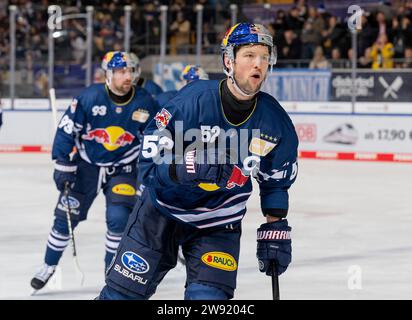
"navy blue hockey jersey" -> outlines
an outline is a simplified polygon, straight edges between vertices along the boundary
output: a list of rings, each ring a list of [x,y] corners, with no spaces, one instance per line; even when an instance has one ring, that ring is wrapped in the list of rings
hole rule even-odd
[[[178,220],[200,228],[204,228],[236,222],[242,219],[246,211],[246,203],[252,192],[251,176],[257,179],[260,189],[261,208],[288,210],[288,189],[295,180],[297,173],[297,155],[298,139],[293,125],[288,115],[273,97],[263,92],[259,92],[252,112],[243,123],[233,124],[228,121],[224,114],[220,96],[221,82],[212,81],[196,81],[187,85],[157,113],[145,130],[141,153],[139,157],[140,177],[148,190],[156,207],[164,213]],[[221,148],[222,143],[226,143],[226,148],[230,148],[234,170],[226,188],[221,188],[212,184],[201,183],[195,187],[177,184],[170,178],[168,161],[172,158],[178,159],[177,154],[183,154],[188,146],[201,143],[204,148],[217,147]]]
[[[107,87],[103,84],[95,84],[85,89],[78,97],[73,100],[61,119],[56,132],[52,150],[52,158],[69,162],[69,156],[75,145],[81,158],[89,163],[100,166],[116,166],[130,163],[137,158],[140,148],[140,141],[145,127],[156,113],[158,106],[149,93],[139,87],[132,87],[133,93],[129,101],[122,104],[117,104],[110,98]]]
[[[155,98],[159,105],[159,106],[163,106],[170,100],[175,96],[177,95],[178,91],[176,90],[169,90],[171,91],[166,91],[161,93],[157,95],[156,96]]]
[[[162,88],[152,80],[148,79],[144,79],[144,80],[141,86],[154,97],[155,96],[163,92]]]

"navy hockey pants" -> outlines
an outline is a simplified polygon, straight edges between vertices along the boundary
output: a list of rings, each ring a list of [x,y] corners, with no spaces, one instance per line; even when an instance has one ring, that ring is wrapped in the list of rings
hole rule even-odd
[[[100,191],[102,189],[106,199],[106,225],[107,223],[105,265],[108,266],[115,253],[133,207],[137,200],[136,193],[136,184],[137,176],[135,163],[121,167],[104,168],[91,165],[84,161],[80,160],[77,164],[78,166],[75,183],[69,194],[69,201],[63,193],[60,194],[55,211],[55,219],[48,240],[45,261],[48,265],[56,265],[61,257],[64,250],[67,246],[69,241],[69,235],[67,219],[67,202],[69,202],[71,216],[71,222],[73,230],[80,221],[86,220],[89,209]]]
[[[237,267],[239,255],[241,230],[240,222],[232,225],[213,227],[205,229],[198,229],[192,226],[184,224],[162,214],[154,207],[147,188],[142,194],[142,199],[137,202],[130,217],[115,257],[107,272],[106,282],[111,291],[115,290],[120,293],[118,297],[125,296],[133,299],[147,299],[155,293],[157,287],[168,271],[176,266],[179,245],[181,245],[186,262],[187,281],[185,287],[190,289],[191,284],[199,284],[216,288],[225,294],[228,299],[232,298],[236,285]],[[191,296],[187,292],[185,296]]]

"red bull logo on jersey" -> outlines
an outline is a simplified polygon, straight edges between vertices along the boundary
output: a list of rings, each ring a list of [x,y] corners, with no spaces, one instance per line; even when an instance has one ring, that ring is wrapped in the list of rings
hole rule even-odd
[[[226,271],[235,271],[237,268],[237,263],[234,257],[231,255],[227,253],[223,252],[208,252],[204,254],[203,254],[201,258],[202,262],[211,267],[219,269]]]
[[[117,150],[119,147],[123,147],[132,144],[135,138],[135,136],[129,132],[120,127],[116,126],[112,126],[105,128],[98,128],[88,131],[87,134],[83,134],[82,137],[83,140],[94,141],[98,143],[103,145],[106,150],[111,151]]]
[[[234,167],[231,175],[226,186],[227,189],[231,189],[237,186],[241,187],[245,185],[249,178],[249,176],[244,174],[243,173],[241,169],[237,166],[235,165]]]
[[[166,109],[162,108],[162,110],[156,114],[157,115],[153,118],[156,120],[156,124],[159,130],[161,130],[165,129],[170,120],[172,116]]]
[[[231,189],[237,186],[240,187],[244,186],[247,182],[249,178],[249,176],[244,174],[241,169],[237,166],[235,165],[233,169],[232,173],[227,183],[226,187],[227,189]],[[198,186],[202,189],[209,192],[215,191],[221,188],[214,183],[199,183]]]

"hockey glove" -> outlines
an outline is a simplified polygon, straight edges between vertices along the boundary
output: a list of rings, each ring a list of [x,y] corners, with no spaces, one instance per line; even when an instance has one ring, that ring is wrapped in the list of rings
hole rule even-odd
[[[53,176],[57,189],[62,192],[64,190],[66,182],[69,182],[70,186],[71,189],[76,179],[76,175],[77,167],[75,164],[68,162],[57,160],[55,164],[55,168]]]
[[[186,185],[196,185],[200,183],[214,183],[221,188],[226,187],[228,181],[232,173],[234,165],[230,163],[229,155],[226,155],[226,150],[221,150],[218,149],[207,152],[207,150],[202,151],[204,156],[202,160],[196,154],[197,150],[190,151],[185,154],[184,163],[182,164],[172,164],[169,169],[170,178],[178,183]],[[223,157],[224,163],[218,164],[219,157]]]
[[[262,224],[257,231],[257,255],[259,266],[259,270],[270,276],[272,273],[272,269],[273,261],[277,264],[277,273],[280,275],[286,270],[291,261],[291,239],[290,234],[291,230],[286,219]]]

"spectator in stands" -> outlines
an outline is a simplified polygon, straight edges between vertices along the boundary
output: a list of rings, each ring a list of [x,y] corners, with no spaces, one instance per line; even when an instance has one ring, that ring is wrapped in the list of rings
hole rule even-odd
[[[317,8],[316,8],[312,6],[308,8],[308,16],[307,21],[308,21],[312,22],[314,31],[318,33],[320,33],[325,30],[326,26],[326,24],[322,16],[318,14]]]
[[[178,12],[176,21],[173,22],[170,27],[170,31],[172,32],[171,45],[171,54],[177,54],[188,53],[188,47],[190,44],[190,31],[191,25],[188,19],[184,16],[183,12]]]
[[[333,47],[331,51],[331,59],[330,63],[332,68],[341,68],[345,67],[344,63],[343,62],[341,52],[339,47]]]
[[[151,1],[144,3],[143,13],[144,21],[138,23],[143,23],[145,27],[144,32],[145,30],[145,44],[149,46],[149,50],[146,54],[152,54],[157,52],[152,47],[159,45],[160,33],[160,26],[159,15],[158,7]]]
[[[402,58],[404,54],[405,46],[412,46],[412,28],[410,20],[406,15],[402,17],[394,17],[392,21],[393,33],[393,42],[395,54],[394,57],[397,58]]]
[[[272,28],[274,31],[275,29],[278,34],[282,34],[284,31],[286,27],[286,15],[284,10],[280,9],[276,11],[276,17],[273,23],[272,24]]]
[[[9,60],[9,47],[8,30],[6,30],[5,26],[0,25],[0,70],[3,69],[8,64],[5,62]]]
[[[370,48],[366,48],[366,49],[363,54],[363,55],[359,57],[359,60],[358,67],[362,68],[366,68],[370,69],[372,66],[372,59],[370,54],[371,52],[372,47],[368,47]]]
[[[392,39],[392,26],[388,23],[384,13],[380,11],[379,10],[376,14],[375,20],[376,20],[378,31],[378,35],[376,41],[378,41],[378,39],[381,35],[385,35],[389,38]]]
[[[289,29],[293,30],[297,33],[299,34],[302,29],[303,23],[304,25],[304,21],[299,15],[299,11],[297,7],[292,7],[289,11],[287,16],[286,19],[286,28]]]
[[[86,46],[85,41],[82,36],[81,36],[75,31],[69,31],[69,36],[72,54],[72,58],[75,63],[78,64],[82,64],[85,56],[86,50]]]
[[[376,39],[378,34],[378,29],[372,27],[371,22],[370,23],[371,16],[369,12],[365,11],[361,18],[362,31],[358,33],[358,49],[360,53],[364,53],[366,49],[372,46]]]
[[[322,40],[323,46],[325,50],[325,55],[330,58],[332,48],[340,47],[344,47],[344,41],[345,31],[338,22],[337,17],[331,15],[328,20],[327,28],[321,31],[322,36]]]
[[[400,65],[401,68],[412,68],[412,47],[406,47],[404,51],[404,61]]]
[[[321,38],[319,33],[318,33],[314,31],[312,22],[308,21],[307,20],[304,24],[301,36],[302,47],[302,51],[301,58],[304,59],[311,59],[314,55],[314,51],[316,47],[320,44]]]
[[[278,57],[283,60],[295,59],[299,59],[301,54],[301,44],[300,40],[294,32],[293,30],[285,30],[281,39],[278,44],[279,48],[278,49]]]
[[[37,72],[35,76],[35,80],[34,85],[35,83],[34,90],[35,88],[35,93],[37,96],[38,97],[48,97],[48,77],[45,71],[43,70],[41,70]]]
[[[350,69],[351,68],[352,68],[353,49],[351,48],[350,47],[347,51],[347,58],[344,63],[344,68]],[[359,67],[359,60],[357,60],[356,63],[356,67]]]
[[[326,69],[331,67],[330,64],[326,58],[325,58],[322,47],[321,46],[317,46],[314,53],[314,56],[309,65],[309,68],[312,69]]]
[[[378,38],[378,39],[372,47],[370,54],[371,59],[373,60],[372,65],[372,69],[382,69],[393,68],[394,64],[393,60],[394,52],[394,48],[392,43],[388,42],[388,37],[382,33]]]
[[[305,20],[307,18],[308,14],[308,9],[306,4],[306,0],[297,0],[295,4],[301,18]]]

